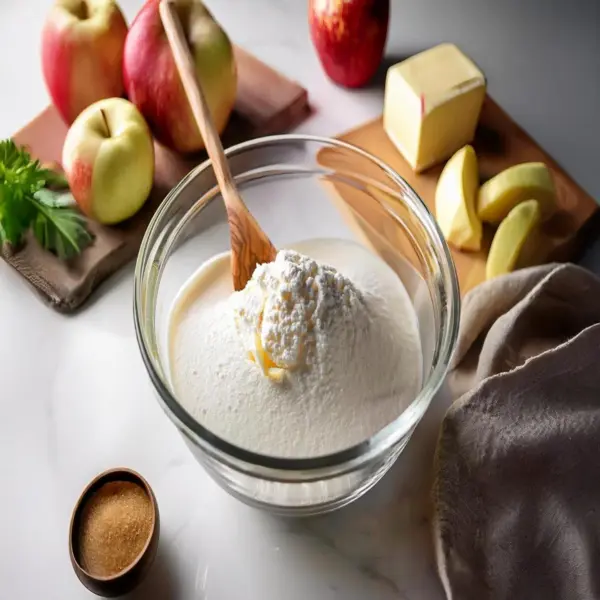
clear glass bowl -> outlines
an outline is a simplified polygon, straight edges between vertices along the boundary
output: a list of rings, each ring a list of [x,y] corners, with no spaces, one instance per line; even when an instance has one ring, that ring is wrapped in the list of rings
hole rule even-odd
[[[456,340],[459,321],[460,298],[454,266],[441,232],[423,202],[397,173],[373,156],[347,143],[312,136],[282,135],[253,140],[227,149],[232,171],[249,208],[278,249],[304,239],[329,237],[355,239],[383,258],[403,281],[417,312],[423,352],[423,384],[420,393],[399,417],[371,438],[355,446],[330,455],[300,459],[280,458],[257,454],[223,440],[202,426],[178,403],[170,385],[165,350],[169,311],[178,290],[205,260],[229,249],[229,232],[226,213],[209,160],[191,171],[168,195],[148,226],[137,260],[135,276],[134,317],[140,351],[160,403],[183,436],[195,457],[224,489],[246,503],[286,515],[310,515],[337,509],[362,495],[386,473],[404,447],[445,377]]]

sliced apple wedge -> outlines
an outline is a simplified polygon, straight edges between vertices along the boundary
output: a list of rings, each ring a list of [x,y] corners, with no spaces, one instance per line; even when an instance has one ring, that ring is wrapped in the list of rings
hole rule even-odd
[[[481,248],[482,230],[482,224],[476,213],[475,205],[479,186],[479,180],[476,153],[470,145],[466,145],[454,154],[446,164],[440,176],[436,189],[435,202],[436,218],[446,240],[457,249],[477,251]]]
[[[510,272],[516,269],[517,265],[521,267],[530,266],[522,262],[523,255],[527,244],[534,238],[542,219],[541,204],[536,200],[527,200],[514,207],[501,223],[496,232],[491,245],[486,265],[486,279],[490,279]]]
[[[522,202],[532,198],[539,201],[543,220],[548,217],[555,211],[556,201],[555,187],[548,167],[543,162],[530,162],[513,166],[501,172],[483,184],[479,190],[477,205],[477,214],[482,221],[497,225],[510,213],[512,209]]]

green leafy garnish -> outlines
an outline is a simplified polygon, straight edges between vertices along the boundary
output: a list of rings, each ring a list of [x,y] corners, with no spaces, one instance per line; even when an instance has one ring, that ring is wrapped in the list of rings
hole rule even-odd
[[[18,247],[26,233],[30,228],[43,249],[54,253],[64,261],[79,254],[93,239],[86,226],[85,219],[77,210],[73,209],[74,201],[63,176],[49,169],[43,168],[37,160],[33,161],[25,149],[19,147],[11,139],[0,141],[0,244],[10,244]]]
[[[43,248],[54,253],[62,260],[67,260],[79,254],[83,248],[91,243],[92,237],[85,225],[85,219],[80,213],[74,210],[40,205],[39,211],[33,223],[33,231],[36,238]]]
[[[44,169],[47,175],[45,186],[49,188],[57,190],[64,189],[68,189],[68,182],[64,175],[51,169]]]
[[[43,188],[34,194],[34,195],[37,200],[44,205],[56,208],[62,208],[75,207],[78,205],[70,191],[55,191],[47,188]]]

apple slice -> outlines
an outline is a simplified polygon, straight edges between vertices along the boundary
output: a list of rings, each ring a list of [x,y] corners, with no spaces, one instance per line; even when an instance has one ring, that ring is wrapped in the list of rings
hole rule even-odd
[[[477,210],[479,217],[482,221],[497,225],[510,213],[513,208],[522,202],[531,198],[535,198],[539,201],[543,219],[548,218],[554,212],[556,204],[556,192],[550,171],[544,163],[538,162],[530,162],[513,166],[501,172],[482,185],[479,191],[477,206]]]
[[[486,265],[486,279],[490,279],[510,272],[519,267],[531,266],[523,262],[526,247],[536,236],[536,232],[542,219],[541,204],[536,200],[527,200],[514,207],[501,223],[496,232],[491,245]]]
[[[454,154],[446,164],[438,181],[435,198],[436,218],[446,240],[458,249],[477,251],[481,249],[482,225],[476,213],[475,206],[479,184],[477,158],[474,150],[470,145],[466,145]]]

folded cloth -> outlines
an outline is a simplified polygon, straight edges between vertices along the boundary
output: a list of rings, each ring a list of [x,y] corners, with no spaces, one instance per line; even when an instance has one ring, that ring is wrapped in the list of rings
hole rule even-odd
[[[600,598],[600,279],[577,266],[553,264],[521,270],[480,285],[465,298],[458,344],[448,381],[458,400],[451,406],[442,425],[436,453],[436,474],[433,493],[435,511],[433,527],[439,573],[449,600],[567,600]]]

